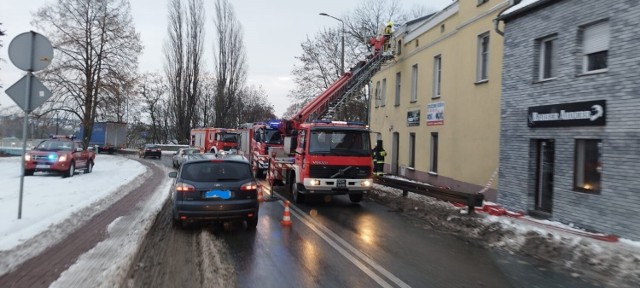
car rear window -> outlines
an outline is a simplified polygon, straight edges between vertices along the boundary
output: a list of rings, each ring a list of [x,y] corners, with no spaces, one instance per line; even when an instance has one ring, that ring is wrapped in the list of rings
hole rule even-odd
[[[252,177],[251,171],[248,163],[232,162],[223,161],[221,162],[204,162],[186,163],[183,167],[181,173],[181,178],[186,180],[198,182],[215,182],[236,181],[246,179],[251,179]]]

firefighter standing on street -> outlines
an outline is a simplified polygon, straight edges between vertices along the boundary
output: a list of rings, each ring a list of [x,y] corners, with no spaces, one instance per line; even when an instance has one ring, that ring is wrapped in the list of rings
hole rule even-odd
[[[374,163],[374,174],[378,176],[382,176],[384,171],[384,159],[386,155],[386,151],[383,149],[382,140],[377,140],[377,143],[375,147],[372,152],[372,155]]]

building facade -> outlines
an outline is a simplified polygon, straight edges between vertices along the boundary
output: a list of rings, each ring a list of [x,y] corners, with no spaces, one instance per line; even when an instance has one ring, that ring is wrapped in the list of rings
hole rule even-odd
[[[504,23],[504,47],[501,116],[500,167],[498,193],[498,202],[513,210],[522,210],[534,215],[596,231],[615,234],[636,240],[640,238],[640,142],[640,74],[640,2],[621,0],[597,1],[567,0],[524,1],[502,13],[499,19]]]
[[[415,180],[460,191],[477,192],[485,187],[487,198],[494,201],[499,149],[500,94],[503,38],[496,33],[493,20],[510,4],[505,0],[465,0],[455,2],[437,13],[408,22],[394,33],[395,60],[381,69],[372,80],[372,94],[370,122],[372,131],[380,133],[388,155],[385,161],[385,172]]]

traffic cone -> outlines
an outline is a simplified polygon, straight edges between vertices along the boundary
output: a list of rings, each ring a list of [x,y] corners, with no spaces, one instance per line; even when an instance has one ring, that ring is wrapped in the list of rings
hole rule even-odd
[[[263,202],[264,200],[262,189],[262,188],[261,184],[258,189],[258,191],[257,198],[258,202]]]
[[[292,224],[290,216],[289,203],[289,201],[285,201],[285,207],[283,215],[283,219],[280,223],[284,226],[291,226]]]

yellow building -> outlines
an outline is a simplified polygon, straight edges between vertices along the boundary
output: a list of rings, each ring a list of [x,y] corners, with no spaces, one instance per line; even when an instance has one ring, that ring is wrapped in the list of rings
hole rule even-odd
[[[393,37],[395,59],[384,66],[372,79],[372,99],[370,105],[370,125],[373,132],[379,132],[388,155],[385,159],[385,173],[462,191],[475,192],[488,185],[490,189],[486,193],[487,199],[495,201],[495,192],[499,152],[501,74],[503,38],[496,32],[493,21],[501,11],[508,7],[509,0],[458,0],[435,14],[409,21],[395,31]]]

